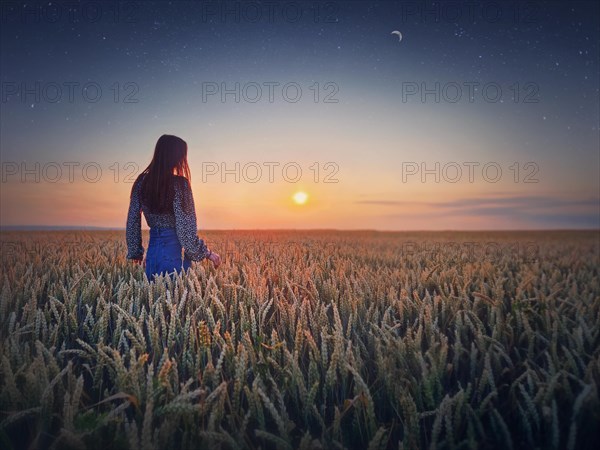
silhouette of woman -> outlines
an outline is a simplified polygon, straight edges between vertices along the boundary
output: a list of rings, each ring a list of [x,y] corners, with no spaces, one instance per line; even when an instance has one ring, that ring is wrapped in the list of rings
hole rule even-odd
[[[198,237],[193,196],[190,184],[191,177],[187,159],[187,143],[180,138],[172,135],[162,135],[157,141],[152,160],[146,169],[137,177],[131,190],[126,229],[126,238],[128,250],[127,258],[138,264],[143,264],[148,281],[153,281],[157,275],[165,273],[172,278],[179,271],[187,272],[191,265],[191,261],[200,261],[207,257],[217,269],[222,260],[218,254],[208,249],[203,240]],[[141,234],[141,217],[142,211],[150,230],[150,236],[147,254],[145,260]],[[185,254],[182,259],[182,246]]]

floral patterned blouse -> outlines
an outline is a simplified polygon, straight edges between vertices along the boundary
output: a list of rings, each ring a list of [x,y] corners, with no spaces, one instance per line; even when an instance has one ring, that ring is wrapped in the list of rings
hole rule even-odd
[[[144,208],[141,199],[141,182],[146,174],[142,174],[133,184],[126,226],[126,238],[128,251],[127,259],[143,259],[144,249],[142,245],[141,228],[141,215],[143,210],[147,225],[152,228],[175,228],[180,243],[183,247],[185,256],[193,261],[200,261],[208,256],[209,250],[202,239],[197,236],[197,230],[196,217],[193,196],[189,182],[186,178],[177,175],[174,189],[173,212],[165,214],[155,214],[148,212],[148,208]]]

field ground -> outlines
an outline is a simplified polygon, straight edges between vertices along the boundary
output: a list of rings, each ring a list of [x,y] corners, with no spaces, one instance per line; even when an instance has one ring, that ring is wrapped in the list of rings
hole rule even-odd
[[[396,233],[315,231],[268,231],[202,232],[210,247],[221,254],[225,262],[217,271],[207,262],[195,263],[187,276],[147,284],[142,267],[126,262],[125,231],[0,232],[2,262],[0,286],[0,448],[41,448],[264,448],[382,449],[457,448],[593,448],[600,437],[600,323],[599,232]]]

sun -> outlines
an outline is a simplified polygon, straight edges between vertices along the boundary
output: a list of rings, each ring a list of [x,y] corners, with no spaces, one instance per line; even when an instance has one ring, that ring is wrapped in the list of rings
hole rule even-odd
[[[295,203],[299,205],[302,205],[306,203],[308,199],[308,194],[304,193],[306,192],[299,191],[294,194],[292,198]]]

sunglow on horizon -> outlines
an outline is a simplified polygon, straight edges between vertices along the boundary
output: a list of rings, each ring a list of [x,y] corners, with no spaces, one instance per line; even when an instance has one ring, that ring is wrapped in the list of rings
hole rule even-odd
[[[298,205],[303,205],[307,202],[308,198],[308,194],[302,191],[298,191],[292,197],[294,202]]]

